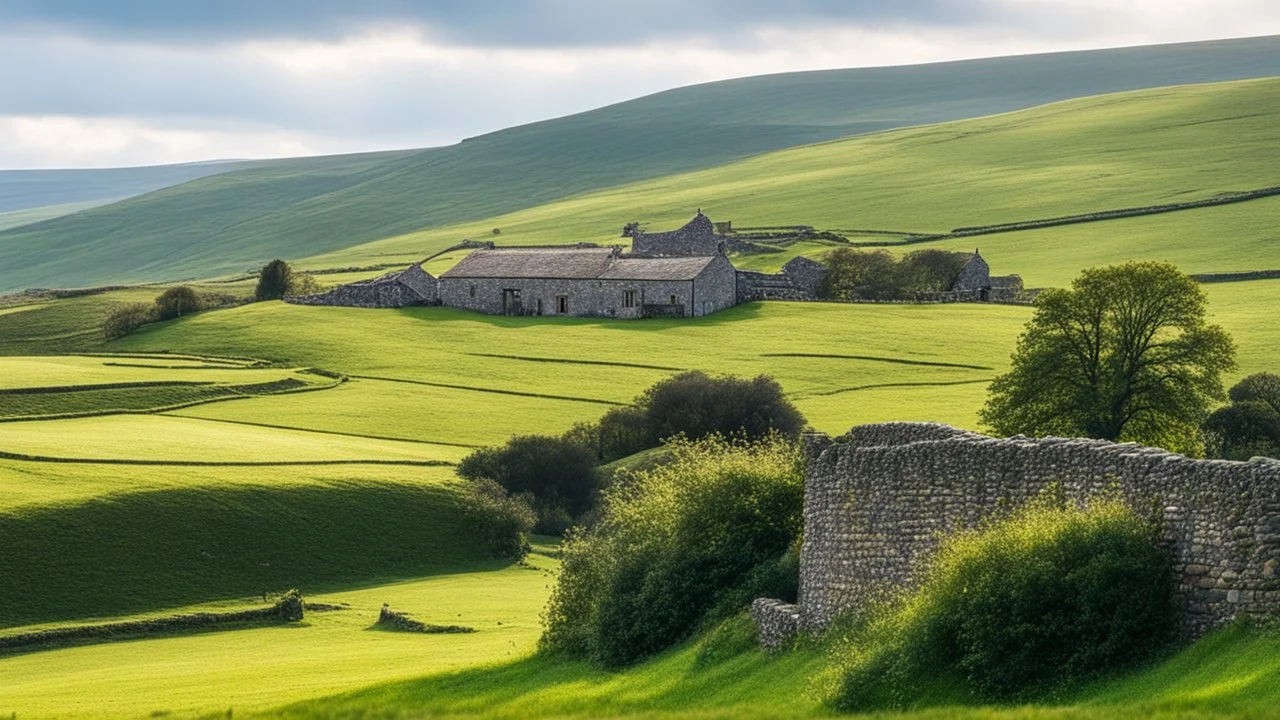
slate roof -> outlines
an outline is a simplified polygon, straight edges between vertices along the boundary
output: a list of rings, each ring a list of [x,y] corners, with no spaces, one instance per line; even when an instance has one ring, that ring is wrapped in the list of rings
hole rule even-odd
[[[628,280],[663,280],[676,281],[693,279],[715,260],[715,256],[689,257],[633,258],[622,257],[615,261],[612,265],[599,279]]]
[[[514,249],[478,250],[471,253],[451,269],[443,274],[441,278],[545,278],[568,279],[597,279],[609,267],[615,252],[613,248],[576,249]]]
[[[713,261],[716,257],[688,257],[648,258],[619,256],[613,248],[574,249],[534,249],[480,250],[473,252],[444,274],[441,278],[511,278],[641,280],[662,280],[673,281],[692,280]]]

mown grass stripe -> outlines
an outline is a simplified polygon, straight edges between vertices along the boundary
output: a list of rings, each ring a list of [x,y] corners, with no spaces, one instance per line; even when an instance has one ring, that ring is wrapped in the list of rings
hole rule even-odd
[[[301,427],[223,418],[216,418],[182,415],[171,415],[186,419],[277,429],[331,435],[386,441],[407,442],[430,445],[471,449],[481,447],[480,445],[451,442],[395,437]]]
[[[981,370],[994,370],[993,367],[978,365],[907,359],[875,356],[813,353],[763,353],[759,357],[776,357],[853,360],[890,363],[918,366],[938,367]]]
[[[287,461],[212,461],[166,460],[111,458],[84,458],[31,455],[0,451],[0,459],[22,462],[33,462],[138,466],[209,467],[287,467],[343,465],[375,465],[433,467],[450,467],[456,463],[440,460],[344,459]]]
[[[26,387],[0,389],[0,395],[20,395],[49,394],[148,388],[212,386],[218,384],[213,381],[136,381],[111,383],[58,386]]]
[[[465,353],[469,356],[542,363],[555,363],[632,368],[679,372],[687,370],[688,368],[623,362],[617,361],[591,360],[583,360],[566,358],[537,357],[508,355],[493,353]]]
[[[626,406],[626,403],[600,399],[544,394],[501,389],[476,387],[397,378],[352,374],[347,377],[359,379],[410,384],[449,389],[534,398],[608,405],[613,406]]]
[[[953,381],[923,382],[879,383],[808,394],[803,396],[797,396],[797,400],[812,397],[824,397],[865,390],[888,388],[942,387],[989,383],[994,378],[982,378],[980,379]]]

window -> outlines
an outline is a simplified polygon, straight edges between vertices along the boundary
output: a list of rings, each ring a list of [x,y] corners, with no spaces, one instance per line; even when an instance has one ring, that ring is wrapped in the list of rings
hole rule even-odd
[[[568,314],[568,296],[564,295],[558,295],[556,298],[556,310],[557,314]]]
[[[637,293],[635,290],[626,290],[624,293],[624,300],[623,304],[625,308],[632,308],[636,307]]]
[[[476,295],[476,289],[475,285],[471,285],[469,289],[469,293],[471,298],[474,298]]]
[[[671,295],[669,300],[669,304],[674,305],[678,304],[677,303],[677,296],[675,295]]]

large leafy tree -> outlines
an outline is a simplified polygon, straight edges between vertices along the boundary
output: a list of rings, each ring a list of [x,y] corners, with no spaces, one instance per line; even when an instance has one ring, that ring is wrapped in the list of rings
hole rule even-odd
[[[1010,434],[1082,436],[1163,446],[1181,452],[1200,453],[1202,446],[1199,429],[1213,403],[1225,397],[1220,374],[1234,367],[1234,344],[1223,329],[1206,321],[1206,297],[1195,281],[1166,263],[1135,262],[1084,271],[1068,289],[1049,290],[1038,297],[1035,313],[1018,342],[1010,370],[994,381],[981,417],[997,433]]]
[[[261,270],[255,292],[255,299],[260,301],[267,300],[277,300],[289,293],[293,282],[293,272],[290,266],[285,260],[275,259],[264,265]]]

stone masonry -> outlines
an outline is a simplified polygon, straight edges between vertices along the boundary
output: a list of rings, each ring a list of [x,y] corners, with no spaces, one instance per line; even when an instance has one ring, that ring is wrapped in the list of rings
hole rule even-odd
[[[1175,599],[1183,632],[1192,638],[1244,614],[1260,616],[1280,610],[1280,461],[1258,458],[1248,462],[1193,460],[1158,449],[1086,439],[996,439],[942,425],[925,423],[889,423],[857,427],[836,440],[816,433],[805,437],[806,462],[803,539],[798,606],[760,600],[753,607],[765,646],[781,645],[792,626],[820,631],[841,611],[867,605],[887,590],[912,586],[917,570],[946,533],[976,526],[980,521],[1030,501],[1054,483],[1069,501],[1080,502],[1115,492],[1135,511],[1160,523],[1175,567]]]
[[[404,270],[387,274],[368,280],[355,282],[337,287],[323,293],[299,296],[286,296],[283,301],[295,304],[376,308],[396,308],[409,306],[438,304],[439,299],[438,280],[421,268],[421,264],[415,264]]]

